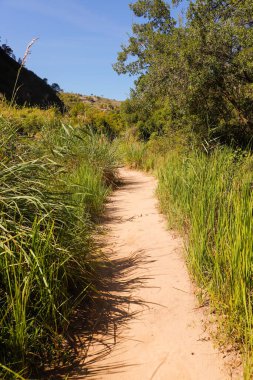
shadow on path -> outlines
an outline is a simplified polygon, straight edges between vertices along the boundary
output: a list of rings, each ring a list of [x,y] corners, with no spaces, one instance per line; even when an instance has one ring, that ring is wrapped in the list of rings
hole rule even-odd
[[[134,295],[136,289],[143,287],[150,278],[145,276],[145,266],[151,261],[142,250],[123,258],[117,258],[104,261],[97,273],[97,279],[93,293],[88,302],[84,305],[80,305],[70,323],[66,346],[66,352],[71,353],[71,360],[69,360],[67,365],[60,364],[52,369],[46,371],[41,379],[61,379],[67,376],[68,379],[81,379],[85,377],[94,377],[105,372],[114,373],[120,372],[130,365],[116,360],[113,364],[108,367],[103,366],[100,362],[115,349],[115,344],[124,339],[122,330],[126,331],[126,326],[129,321],[135,318],[149,305]],[[110,256],[114,256],[113,251]]]
[[[121,362],[118,356],[116,343],[126,339],[125,335],[129,321],[138,318],[139,314],[148,308],[149,304],[136,296],[138,289],[145,287],[150,278],[146,274],[146,266],[152,262],[146,251],[131,252],[127,257],[118,257],[116,252],[107,245],[106,238],[98,237],[97,250],[102,253],[102,260],[99,260],[98,265],[91,277],[96,279],[92,286],[89,298],[86,298],[84,303],[79,306],[70,322],[65,348],[67,360],[67,364],[59,363],[52,368],[44,372],[40,379],[54,380],[61,379],[71,379],[98,378],[105,373],[118,373],[129,367],[129,363]],[[105,216],[100,220],[102,231],[108,230],[108,223],[123,223],[122,217],[117,216],[120,210],[119,205],[114,203],[113,198],[108,200]],[[144,184],[140,182],[123,178],[120,184],[120,191],[133,191]],[[109,366],[103,365],[103,361],[110,353],[116,360]]]

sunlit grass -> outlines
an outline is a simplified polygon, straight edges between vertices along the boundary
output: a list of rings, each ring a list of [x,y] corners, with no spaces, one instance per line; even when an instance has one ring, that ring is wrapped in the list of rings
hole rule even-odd
[[[253,173],[253,158],[251,153],[239,151],[224,147],[213,147],[209,150],[191,146],[184,143],[183,138],[169,142],[167,137],[145,143],[134,141],[130,144],[122,142],[120,146],[122,156],[130,167],[143,169],[155,173],[158,178],[158,188],[157,192],[162,210],[167,216],[169,227],[178,229],[185,238],[186,248],[186,258],[189,269],[196,282],[202,289],[205,301],[209,301],[218,318],[220,338],[226,336],[226,343],[232,343],[242,354],[245,361],[245,378],[251,378],[252,374],[253,330],[253,315],[252,311],[253,303],[253,220],[252,216],[253,204]]]
[[[105,200],[117,178],[116,170],[117,162],[114,149],[104,137],[94,135],[88,130],[74,129],[68,126],[62,125],[55,130],[52,124],[41,126],[40,137],[29,139],[18,132],[18,126],[11,119],[3,115],[0,121],[0,298],[0,378],[18,378],[27,377],[31,368],[40,370],[45,363],[55,360],[63,354],[64,331],[68,328],[70,315],[78,302],[88,295],[89,289],[93,287],[95,268],[99,263],[99,253],[94,249],[93,235],[96,230],[94,222],[103,211]]]
[[[199,285],[208,291],[209,299],[220,318],[221,328],[225,331],[229,341],[248,355],[252,352],[252,341],[253,333],[252,329],[253,253],[253,237],[252,233],[253,223],[252,214],[253,204],[252,181],[252,171],[253,159],[250,154],[243,155],[226,148],[218,148],[209,155],[202,153],[193,153],[185,157],[169,157],[167,163],[160,171],[158,193],[163,211],[167,214],[171,225],[179,227],[183,233],[187,234],[187,259],[190,270]]]

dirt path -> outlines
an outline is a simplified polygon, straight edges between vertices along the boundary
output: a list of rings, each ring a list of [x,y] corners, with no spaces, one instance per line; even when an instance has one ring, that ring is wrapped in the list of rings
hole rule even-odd
[[[102,342],[103,347],[109,347],[109,355],[102,356],[99,365],[100,371],[96,372],[98,365],[96,361],[90,366],[94,368],[92,379],[117,380],[203,380],[234,379],[224,367],[223,359],[214,348],[203,328],[201,321],[203,317],[202,310],[197,308],[197,304],[182,256],[182,241],[166,229],[166,221],[157,209],[157,202],[154,196],[156,182],[154,178],[139,172],[121,169],[121,175],[124,181],[124,185],[114,193],[108,205],[108,219],[105,226],[109,228],[109,234],[106,238],[107,242],[107,250],[118,260],[129,257],[129,261],[136,261],[136,268],[130,273],[124,272],[128,279],[124,280],[119,287],[114,289],[115,296],[120,293],[124,293],[123,311],[113,306],[118,317],[114,320],[114,333],[108,334],[107,342]],[[102,336],[95,339],[98,344],[91,344],[87,357],[95,357],[97,352],[101,349]],[[123,324],[117,323],[123,316],[127,317]],[[123,282],[127,288],[122,287]]]

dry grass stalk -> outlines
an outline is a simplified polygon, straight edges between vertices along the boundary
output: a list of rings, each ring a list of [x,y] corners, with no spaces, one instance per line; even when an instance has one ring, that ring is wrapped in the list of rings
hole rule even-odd
[[[17,74],[13,90],[10,105],[12,107],[14,102],[18,91],[21,86],[17,87],[17,85],[20,75],[21,71],[24,66],[31,51],[31,49],[33,45],[38,39],[39,38],[33,38],[29,43],[26,48],[24,55],[19,68]]]

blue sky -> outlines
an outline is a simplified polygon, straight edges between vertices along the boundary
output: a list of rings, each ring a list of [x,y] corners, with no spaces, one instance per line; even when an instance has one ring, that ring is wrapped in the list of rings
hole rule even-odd
[[[131,25],[134,20],[128,5],[132,0],[0,0],[1,22],[0,29],[1,43],[7,42],[12,48],[17,58],[23,56],[27,44],[34,37],[40,38],[33,47],[26,66],[42,78],[48,78],[49,83],[56,82],[66,91],[87,94],[94,94],[111,98],[123,100],[129,95],[129,90],[133,85],[133,78],[126,76],[119,76],[112,70],[112,64],[116,61],[117,53],[120,49],[120,45],[127,42],[128,36],[131,32]]]

